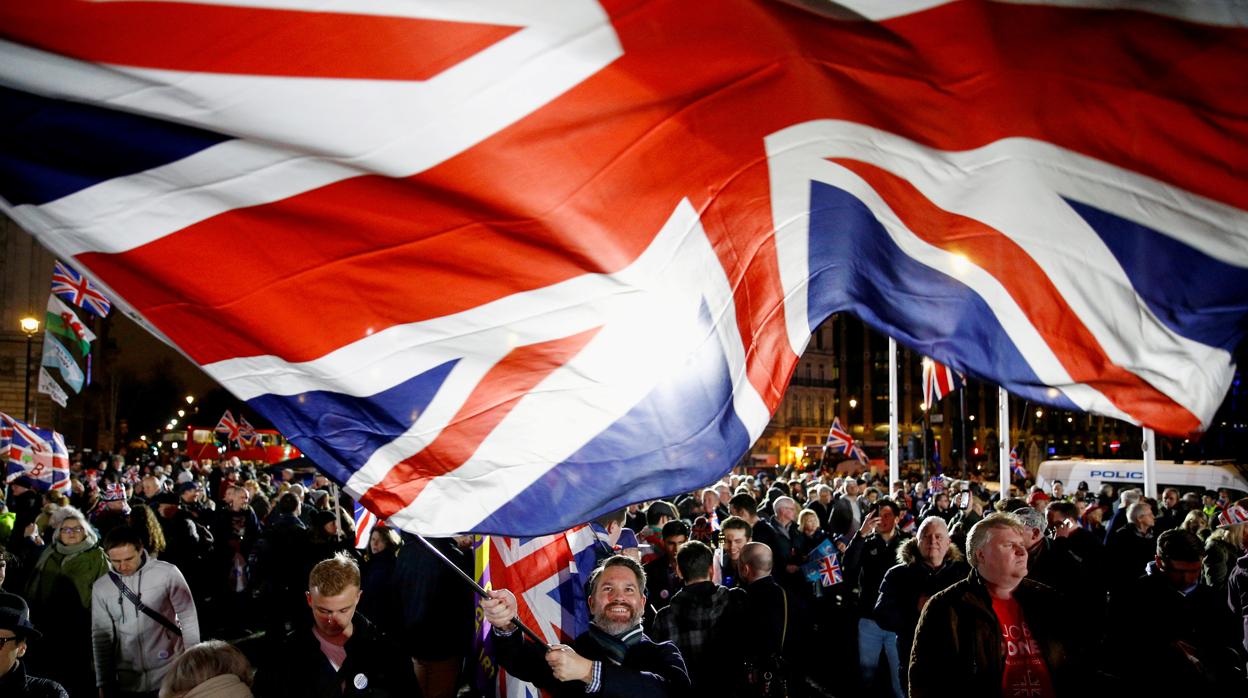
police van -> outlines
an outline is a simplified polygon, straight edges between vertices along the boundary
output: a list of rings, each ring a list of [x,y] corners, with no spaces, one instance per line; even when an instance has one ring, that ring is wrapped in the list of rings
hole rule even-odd
[[[1116,494],[1126,487],[1144,488],[1144,464],[1142,460],[1080,459],[1045,460],[1039,467],[1036,482],[1048,491],[1056,479],[1062,481],[1066,492],[1073,493],[1080,482],[1086,482],[1091,493],[1097,493],[1104,484],[1112,485]],[[1158,496],[1166,487],[1175,487],[1181,494],[1226,488],[1230,491],[1232,501],[1248,495],[1248,468],[1229,462],[1203,463],[1178,463],[1158,460],[1155,464],[1155,470]]]

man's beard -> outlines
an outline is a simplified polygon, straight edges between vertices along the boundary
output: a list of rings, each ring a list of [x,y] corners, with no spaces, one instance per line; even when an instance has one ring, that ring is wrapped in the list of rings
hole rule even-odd
[[[630,606],[628,607],[630,615],[627,620],[617,621],[611,620],[607,615],[606,611],[609,606],[605,606],[599,613],[594,614],[592,621],[600,629],[611,635],[619,635],[635,627],[640,621],[637,611]]]

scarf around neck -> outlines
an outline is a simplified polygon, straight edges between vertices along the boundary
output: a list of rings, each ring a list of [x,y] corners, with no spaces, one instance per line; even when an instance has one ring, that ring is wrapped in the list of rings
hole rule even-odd
[[[621,665],[629,648],[641,643],[645,637],[640,624],[617,636],[612,635],[592,623],[589,628],[589,636],[604,650],[608,659],[617,665]]]

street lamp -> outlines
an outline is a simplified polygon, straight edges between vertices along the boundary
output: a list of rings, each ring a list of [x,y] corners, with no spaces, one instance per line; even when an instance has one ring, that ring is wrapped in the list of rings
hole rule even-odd
[[[34,317],[28,316],[20,319],[20,329],[26,336],[25,390],[24,411],[24,422],[30,423],[30,387],[32,368],[31,363],[33,338],[38,332],[40,328],[40,321]]]
[[[847,402],[849,403],[849,407],[852,409],[856,408],[858,404],[858,402],[856,398],[852,398]]]
[[[193,404],[194,400],[195,400],[194,396],[188,395],[185,398],[186,403],[189,405]]]

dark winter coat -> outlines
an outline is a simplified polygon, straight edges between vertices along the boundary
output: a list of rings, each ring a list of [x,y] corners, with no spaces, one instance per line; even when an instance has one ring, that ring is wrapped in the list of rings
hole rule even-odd
[[[1244,650],[1248,652],[1248,554],[1238,559],[1228,578],[1228,604],[1232,612],[1242,624],[1242,633]]]
[[[917,539],[911,538],[899,548],[898,559],[899,564],[888,570],[881,583],[874,616],[882,629],[898,633],[899,656],[908,657],[922,608],[930,597],[966,578],[970,571],[970,566],[966,563],[960,550],[955,546],[951,546],[942,566],[938,568],[931,568],[920,556]]]
[[[26,674],[24,664],[19,660],[10,672],[0,678],[0,696],[7,698],[68,698],[68,692],[58,683],[51,680],[33,677]]]
[[[861,617],[874,620],[876,613],[875,609],[880,587],[886,572],[897,563],[899,549],[910,537],[898,528],[891,539],[886,539],[877,532],[863,538],[859,533],[855,533],[844,553],[844,564],[846,579],[857,586],[859,599],[859,612]]]
[[[410,659],[391,640],[360,614],[356,613],[353,618],[353,631],[345,646],[346,660],[336,672],[321,650],[319,643],[311,628],[304,628],[290,633],[283,642],[277,659],[257,675],[254,691],[257,698],[326,698],[342,696],[364,698],[420,698],[422,694]]]
[[[1001,694],[1006,652],[998,619],[994,611],[987,587],[975,571],[968,577],[932,597],[920,616],[910,657],[909,686],[911,698],[946,696],[953,698],[997,696]],[[1014,593],[1034,638],[1040,646],[1057,695],[1077,695],[1084,685],[1083,657],[1076,643],[1077,628],[1065,617],[1057,592],[1042,584],[1024,578]]]
[[[669,642],[657,643],[647,638],[628,648],[622,663],[617,665],[607,659],[605,651],[588,633],[583,633],[572,644],[573,649],[584,658],[602,662],[601,689],[596,695],[605,698],[672,698],[686,695],[690,683],[685,664],[676,646]],[[578,681],[560,682],[555,679],[545,659],[546,649],[524,637],[521,632],[517,631],[508,636],[494,635],[494,646],[501,665],[512,675],[550,692],[555,698],[569,697],[584,698],[586,683]]]

